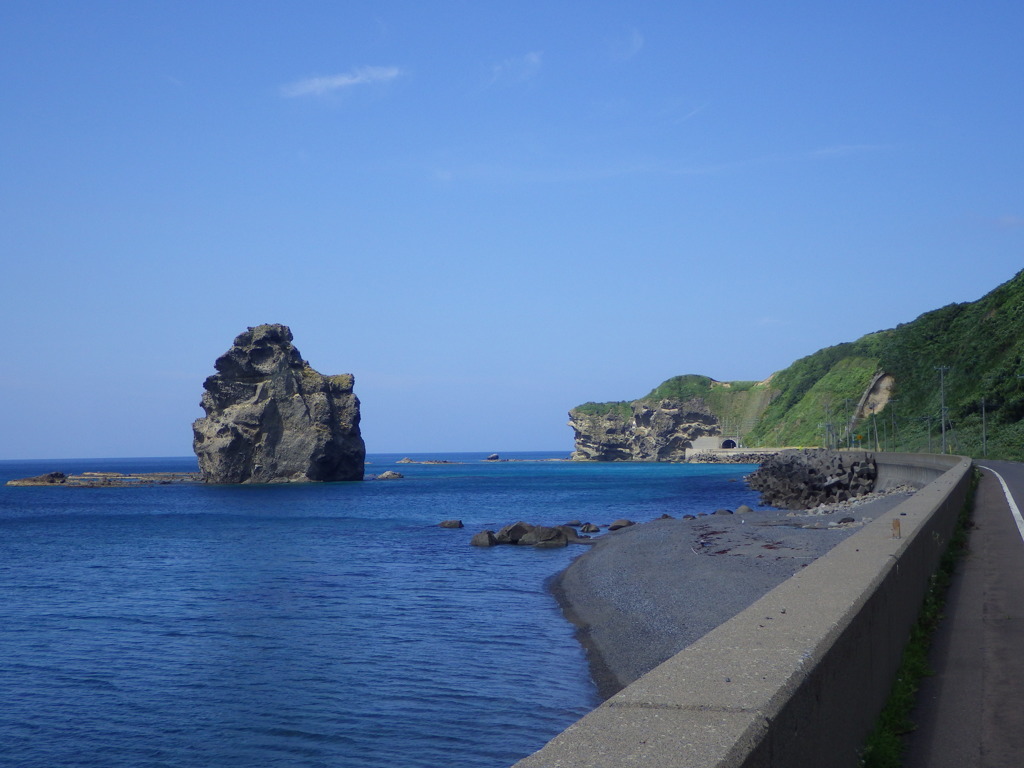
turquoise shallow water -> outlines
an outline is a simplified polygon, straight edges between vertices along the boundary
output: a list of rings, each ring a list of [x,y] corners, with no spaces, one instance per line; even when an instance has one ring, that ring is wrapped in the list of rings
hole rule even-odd
[[[436,465],[396,464],[400,456],[371,455],[367,473],[400,470],[405,480],[315,485],[261,486],[172,485],[135,488],[0,488],[0,766],[204,766],[499,767],[531,753],[598,703],[584,655],[544,583],[584,549],[471,548],[471,534],[519,520],[554,525],[576,518],[603,524],[624,516],[638,521],[757,502],[739,479],[750,466],[573,463],[540,461],[482,462],[480,454],[413,456],[466,462]],[[0,461],[0,482],[45,472],[190,470],[196,463],[188,459]],[[436,527],[446,518],[461,518],[467,527],[453,531]],[[514,458],[535,459],[565,454],[509,454]]]

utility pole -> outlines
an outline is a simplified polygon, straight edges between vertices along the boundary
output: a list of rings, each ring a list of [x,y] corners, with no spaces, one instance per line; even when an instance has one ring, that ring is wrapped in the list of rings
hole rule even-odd
[[[856,413],[851,410],[851,402],[850,398],[844,398],[844,413],[850,413],[846,426],[847,440],[847,447],[852,449],[854,440],[854,430]]]
[[[982,396],[981,401],[982,431],[982,443],[983,457],[987,457],[987,445],[986,422],[986,407],[985,398]]]
[[[891,420],[892,444],[892,450],[894,451],[898,450],[897,441],[897,427],[895,411],[895,406],[898,401],[895,399],[889,399],[888,406],[890,410]]]
[[[827,449],[834,449],[838,448],[834,427],[832,419],[831,404],[830,400],[822,402],[825,418],[823,426],[824,430],[825,444]]]
[[[945,402],[944,387],[944,379],[945,373],[949,371],[949,366],[936,366],[935,368],[940,374],[941,432],[941,453],[946,455],[946,426],[947,414]]]

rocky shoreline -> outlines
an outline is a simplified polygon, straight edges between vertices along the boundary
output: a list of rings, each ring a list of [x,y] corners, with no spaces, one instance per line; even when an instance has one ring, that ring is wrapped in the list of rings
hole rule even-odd
[[[780,510],[753,510],[740,514],[703,516],[690,520],[662,519],[627,527],[601,537],[548,585],[587,652],[592,676],[602,697],[607,698],[732,617],[864,525],[909,497],[913,488],[903,488],[799,512]]]

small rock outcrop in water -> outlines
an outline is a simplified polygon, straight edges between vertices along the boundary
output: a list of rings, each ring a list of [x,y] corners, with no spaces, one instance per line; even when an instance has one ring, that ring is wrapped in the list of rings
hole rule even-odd
[[[482,531],[474,535],[470,542],[473,546],[486,547],[501,545],[530,546],[541,549],[566,547],[568,543],[589,544],[595,543],[588,537],[579,535],[571,526],[565,525],[551,527],[529,524],[522,520],[504,527],[496,533],[491,530]]]
[[[746,478],[750,488],[761,493],[761,504],[792,510],[809,509],[818,505],[842,502],[872,492],[876,476],[876,464],[871,454],[856,452],[841,452],[825,450],[807,450],[803,451],[784,451],[767,459],[760,468]]]
[[[6,485],[13,486],[36,486],[62,484],[67,483],[67,475],[61,472],[51,472],[42,475],[19,479],[15,479],[7,481]]]
[[[122,488],[197,482],[199,478],[196,473],[182,472],[126,473],[103,471],[87,471],[80,474],[67,475],[61,472],[53,472],[38,476],[7,481],[7,486],[48,486],[57,485],[63,487],[118,487]]]
[[[313,481],[361,480],[364,475],[365,447],[359,431],[359,400],[353,392],[354,377],[350,374],[325,376],[312,369],[292,344],[293,335],[286,325],[271,324],[250,328],[236,338],[231,349],[214,362],[218,373],[206,379],[201,404],[207,416],[193,422],[194,446],[203,480],[212,483],[267,483]]]

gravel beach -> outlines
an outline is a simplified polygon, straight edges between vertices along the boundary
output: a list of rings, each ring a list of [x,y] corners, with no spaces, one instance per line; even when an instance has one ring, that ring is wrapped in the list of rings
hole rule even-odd
[[[872,494],[853,502],[801,512],[768,509],[742,514],[702,516],[692,520],[657,520],[606,533],[593,547],[552,580],[551,587],[567,618],[577,626],[579,639],[588,652],[592,676],[605,699],[729,619],[874,518],[905,500],[913,490],[902,489],[884,494]],[[854,518],[854,523],[838,524],[844,518]]]

